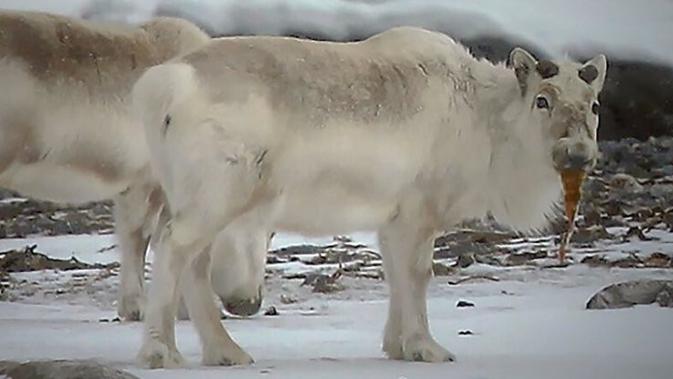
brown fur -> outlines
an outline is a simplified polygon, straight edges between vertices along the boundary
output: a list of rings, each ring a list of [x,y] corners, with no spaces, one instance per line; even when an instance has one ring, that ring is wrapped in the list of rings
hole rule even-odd
[[[276,110],[290,110],[295,113],[300,109],[317,125],[322,125],[326,114],[339,118],[346,118],[365,123],[375,120],[394,122],[408,119],[420,111],[421,102],[419,96],[427,85],[428,70],[438,68],[430,62],[419,66],[417,62],[392,62],[383,56],[367,55],[373,59],[365,59],[361,49],[353,49],[348,45],[331,44],[323,46],[321,60],[339,62],[330,66],[330,75],[320,74],[325,65],[315,64],[318,60],[314,51],[306,46],[306,42],[288,38],[266,41],[255,40],[254,46],[247,37],[239,38],[230,38],[213,41],[210,47],[188,55],[184,60],[198,68],[206,55],[221,63],[216,70],[229,70],[232,77],[240,78],[242,71],[259,83],[273,83],[266,90],[272,106]],[[234,100],[243,101],[253,89],[247,86],[237,91],[229,88],[214,95],[215,100]],[[211,74],[212,68],[203,67],[204,76]],[[241,82],[232,79],[231,83]],[[230,99],[236,95],[239,99]]]
[[[580,69],[578,72],[579,77],[584,81],[589,84],[591,84],[597,78],[599,73],[596,67],[591,65],[589,65]]]
[[[33,120],[31,120],[33,114],[29,112],[17,112],[8,115],[0,119],[0,124],[4,124],[8,125],[3,131],[2,139],[0,141],[0,173],[6,169],[14,160],[27,164],[37,161],[41,158],[40,150],[36,147],[34,131],[32,127]]]
[[[114,199],[116,224],[122,256],[119,314],[126,319],[138,319],[142,313],[142,271],[147,242],[163,199],[149,173],[143,129],[128,107],[132,85],[148,67],[167,61],[206,43],[210,38],[194,24],[178,18],[158,17],[138,26],[86,21],[40,12],[0,11],[0,116],[0,186],[40,200],[75,203]]]
[[[536,70],[544,80],[552,77],[559,73],[559,66],[553,62],[546,60],[542,60],[537,63]]]
[[[77,20],[49,14],[26,12],[1,12],[0,17],[0,58],[20,59],[33,75],[48,86],[68,82],[82,87],[91,93],[115,93],[128,92],[134,79],[138,77],[145,68],[165,60],[153,46],[152,41],[143,29],[119,25],[105,26],[85,21]]]

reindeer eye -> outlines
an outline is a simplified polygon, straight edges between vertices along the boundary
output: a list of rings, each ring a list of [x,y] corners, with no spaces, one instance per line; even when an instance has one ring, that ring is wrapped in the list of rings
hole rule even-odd
[[[536,107],[540,109],[549,109],[549,102],[546,97],[545,97],[541,95],[536,97]]]
[[[600,110],[600,103],[596,101],[595,100],[592,104],[591,110],[593,114],[598,115],[598,114]]]

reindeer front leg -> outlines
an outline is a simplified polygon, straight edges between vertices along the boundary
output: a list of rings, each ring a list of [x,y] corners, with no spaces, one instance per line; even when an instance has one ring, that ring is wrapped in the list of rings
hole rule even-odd
[[[384,332],[383,351],[392,359],[412,361],[439,362],[455,360],[455,356],[437,343],[431,335],[427,318],[426,297],[427,287],[432,274],[432,262],[434,235],[430,230],[420,227],[424,220],[420,217],[413,217],[417,212],[408,213],[403,209],[393,220],[379,231],[379,243],[381,247],[386,280],[390,290],[389,313]]]
[[[202,362],[206,365],[243,365],[252,363],[253,359],[233,340],[220,321],[221,314],[215,302],[212,294],[210,278],[211,262],[211,249],[205,248],[186,270],[183,285],[186,305],[202,342],[203,356]]]

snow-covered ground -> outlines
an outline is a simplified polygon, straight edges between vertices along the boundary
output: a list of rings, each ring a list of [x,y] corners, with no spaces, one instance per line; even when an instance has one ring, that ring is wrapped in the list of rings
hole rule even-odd
[[[431,327],[437,340],[458,355],[457,363],[437,364],[396,362],[385,359],[379,349],[386,312],[386,288],[381,280],[345,278],[346,291],[329,294],[314,294],[298,280],[286,280],[277,275],[269,276],[264,308],[273,304],[278,310],[279,316],[257,316],[251,319],[230,319],[224,321],[234,337],[257,361],[250,367],[203,367],[199,364],[200,350],[196,333],[188,322],[178,322],[177,332],[179,348],[191,364],[187,369],[149,371],[136,368],[133,361],[141,339],[141,323],[100,322],[115,317],[114,300],[118,278],[114,276],[101,277],[90,270],[63,272],[47,271],[13,274],[15,280],[33,283],[39,295],[25,293],[14,302],[0,302],[0,360],[17,360],[66,358],[81,359],[92,358],[126,369],[142,378],[361,378],[551,378],[670,379],[673,375],[673,335],[671,310],[650,306],[619,310],[588,311],[584,309],[586,301],[598,290],[611,283],[637,278],[671,278],[671,270],[649,269],[599,269],[577,264],[564,269],[531,267],[489,269],[482,264],[467,269],[497,276],[501,281],[471,282],[450,286],[447,277],[434,278],[429,295],[429,310]],[[116,254],[110,236],[72,236],[0,241],[0,251],[36,242],[40,251],[67,258],[73,255],[90,262],[109,262]],[[307,241],[296,236],[280,235],[273,241],[276,247]],[[459,299],[475,303],[474,308],[456,308]],[[659,241],[659,250],[670,251],[669,237]],[[641,247],[632,244],[610,248],[614,251]],[[371,235],[361,234],[356,241],[371,242]],[[294,298],[295,304],[282,304],[281,296]],[[467,330],[474,334],[461,337],[458,332]],[[82,289],[70,291],[78,281]],[[69,289],[59,294],[58,287]],[[330,241],[310,239],[315,243]]]

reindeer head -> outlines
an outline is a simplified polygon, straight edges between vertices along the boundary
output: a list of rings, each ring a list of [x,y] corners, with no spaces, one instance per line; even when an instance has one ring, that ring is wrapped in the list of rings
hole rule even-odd
[[[531,126],[538,128],[551,148],[551,159],[556,170],[579,169],[587,171],[593,168],[598,156],[598,148],[596,139],[599,120],[599,106],[598,97],[605,79],[607,64],[605,56],[599,55],[583,64],[569,61],[555,62],[545,60],[537,61],[531,54],[520,48],[515,48],[510,56],[527,110]]]

